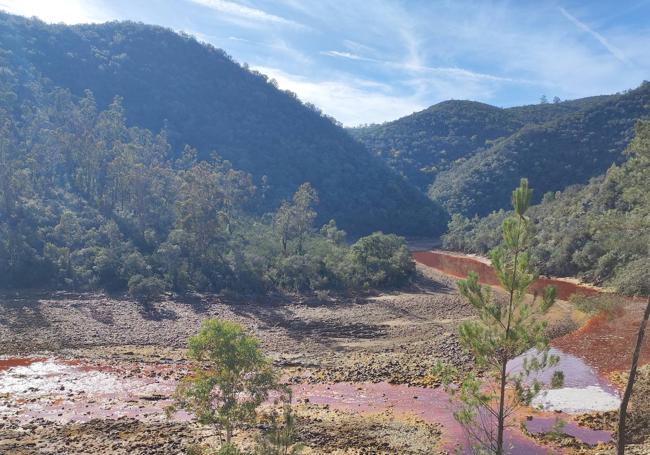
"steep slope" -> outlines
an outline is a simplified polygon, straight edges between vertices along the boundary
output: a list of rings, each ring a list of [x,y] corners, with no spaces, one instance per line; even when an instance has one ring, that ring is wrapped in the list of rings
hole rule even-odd
[[[638,88],[620,95],[612,96],[585,109],[539,125],[528,125],[506,139],[464,160],[459,160],[448,170],[438,175],[429,192],[431,198],[444,205],[450,212],[468,215],[485,215],[494,210],[509,207],[511,189],[516,186],[520,177],[528,177],[536,191],[536,202],[547,192],[560,190],[572,184],[585,183],[592,177],[603,173],[614,163],[620,163],[623,159],[622,152],[632,136],[633,127],[636,120],[650,117],[650,83],[645,83]]]
[[[560,102],[522,106],[504,109],[478,102],[453,100],[441,102],[421,111],[391,122],[348,129],[353,137],[363,143],[376,155],[380,157],[390,166],[420,188],[424,190],[433,182],[437,174],[451,167],[454,161],[472,156],[478,152],[490,147],[494,141],[510,136],[528,124],[543,123],[596,106],[611,97],[607,95]]]
[[[419,187],[424,189],[431,184],[437,173],[448,168],[454,161],[462,157],[470,156],[493,140],[510,135],[523,126],[516,116],[502,109],[482,103],[467,101],[446,101],[432,106],[427,109],[391,122],[381,124],[349,129],[351,135],[366,145],[370,150]]]
[[[292,94],[278,90],[266,77],[243,68],[222,51],[162,28],[127,22],[76,26],[48,25],[38,21],[0,14],[0,46],[4,51],[12,72],[26,74],[25,79],[44,77],[80,97],[87,88],[92,91],[100,109],[106,108],[117,94],[122,98],[128,124],[158,131],[165,128],[173,150],[181,150],[185,143],[197,148],[200,157],[208,158],[214,150],[236,167],[252,174],[257,185],[265,189],[265,202],[261,211],[275,208],[281,200],[290,196],[302,182],[310,182],[319,193],[321,222],[334,217],[341,226],[353,233],[364,233],[379,229],[406,234],[433,234],[444,226],[445,216],[439,208],[370,154],[332,121],[304,105]]]
[[[532,247],[535,262],[542,273],[559,276],[580,276],[586,280],[600,284],[610,285],[627,294],[649,294],[650,246],[648,242],[650,231],[650,121],[638,123],[635,137],[629,146],[626,163],[609,167],[605,175],[593,178],[588,184],[571,186],[562,191],[546,195],[541,203],[532,207],[530,213],[536,232]],[[453,250],[484,254],[503,240],[498,234],[500,224],[507,215],[506,211],[499,211],[482,218],[468,218],[457,215],[453,217],[449,231],[443,238],[443,247]]]

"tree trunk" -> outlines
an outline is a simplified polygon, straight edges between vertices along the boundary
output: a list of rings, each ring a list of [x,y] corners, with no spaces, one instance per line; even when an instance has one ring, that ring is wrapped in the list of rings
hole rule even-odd
[[[226,444],[230,444],[231,443],[232,433],[232,429],[230,425],[226,426]]]
[[[635,348],[633,352],[629,376],[621,403],[619,413],[617,451],[617,455],[624,455],[625,451],[625,430],[627,407],[632,394],[634,384],[637,370],[640,353],[643,343],[645,332],[650,315],[650,297],[649,295],[643,319],[640,325],[636,342]]]
[[[502,361],[500,384],[500,393],[499,410],[498,419],[497,446],[496,455],[503,455],[503,445],[505,421],[505,393],[507,374],[507,358]]]

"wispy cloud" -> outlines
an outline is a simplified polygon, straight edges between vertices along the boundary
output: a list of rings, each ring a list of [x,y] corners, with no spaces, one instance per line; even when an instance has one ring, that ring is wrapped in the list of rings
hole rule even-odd
[[[276,80],[281,89],[290,90],[299,95],[302,100],[312,103],[321,109],[327,114],[334,117],[345,125],[352,126],[370,122],[377,123],[403,116],[422,109],[427,105],[415,97],[387,93],[391,87],[368,80],[359,79],[342,74],[335,77],[317,80],[290,73],[274,68],[257,66],[254,69]]]
[[[260,9],[251,7],[227,0],[188,0],[191,2],[206,7],[230,17],[252,23],[287,26],[299,28],[305,28],[304,25],[292,20],[273,14],[267,12]]]
[[[535,84],[540,82],[533,80],[501,76],[479,72],[457,67],[438,67],[422,65],[417,63],[420,59],[409,58],[404,62],[397,62],[377,59],[363,56],[349,52],[343,51],[330,50],[328,51],[321,51],[320,54],[332,57],[361,61],[377,63],[391,67],[398,70],[433,73],[446,76],[451,78],[481,80],[525,84]]]
[[[597,40],[601,45],[607,49],[610,54],[623,63],[629,63],[623,52],[615,46],[610,43],[605,37],[571,14],[563,7],[559,7],[560,13],[581,30],[589,34]]]
[[[375,61],[374,59],[367,58],[350,52],[344,51],[329,50],[327,51],[321,51],[320,54],[325,56],[336,57],[344,58],[352,60]]]

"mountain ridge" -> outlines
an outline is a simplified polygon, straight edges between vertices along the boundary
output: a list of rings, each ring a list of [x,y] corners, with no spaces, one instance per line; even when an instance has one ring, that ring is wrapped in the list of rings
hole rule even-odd
[[[49,24],[2,13],[0,17],[0,40],[14,71],[20,67],[32,78],[43,77],[81,98],[87,88],[92,91],[100,109],[106,108],[116,95],[121,97],[129,125],[156,131],[164,129],[174,151],[187,144],[198,149],[198,156],[207,160],[214,151],[240,169],[252,174],[257,185],[265,188],[266,205],[260,210],[272,210],[305,182],[310,182],[320,194],[321,223],[333,218],[350,233],[361,234],[381,230],[410,235],[434,234],[443,230],[446,218],[444,211],[370,154],[328,118],[304,105],[295,95],[280,90],[265,76],[251,71],[235,62],[223,51],[161,27],[128,22],[70,26]]]

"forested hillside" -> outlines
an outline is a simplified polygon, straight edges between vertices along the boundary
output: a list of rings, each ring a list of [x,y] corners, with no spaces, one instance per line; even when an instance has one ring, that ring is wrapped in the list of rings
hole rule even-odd
[[[68,89],[75,96],[83,96],[85,89],[91,89],[99,110],[108,108],[116,94],[121,96],[125,117],[130,125],[156,132],[164,129],[173,158],[179,158],[184,145],[189,144],[196,148],[200,159],[208,159],[214,151],[237,168],[249,173],[261,193],[257,209],[259,213],[277,208],[281,200],[288,198],[302,182],[310,182],[320,195],[320,223],[334,218],[352,234],[362,234],[378,229],[405,234],[434,234],[444,228],[445,216],[426,196],[409,185],[372,156],[334,122],[299,101],[293,94],[278,90],[274,82],[241,66],[220,50],[163,28],[133,23],[115,23],[73,26],[53,25],[0,13],[0,46],[3,51],[5,70],[21,77],[21,85],[45,77],[53,86]]]
[[[267,188],[256,185],[253,177],[217,155],[200,159],[198,151],[190,146],[178,148],[168,138],[167,130],[156,133],[144,128],[128,126],[128,115],[118,96],[103,110],[90,90],[79,97],[38,76],[30,65],[18,65],[15,53],[5,50],[0,56],[0,184],[0,289],[23,288],[128,291],[135,297],[148,301],[166,290],[179,292],[228,290],[247,293],[281,290],[352,289],[400,286],[411,278],[415,268],[402,237],[378,233],[362,238],[350,246],[333,219],[322,226],[317,215],[323,195],[304,181],[275,210],[259,215],[261,208],[267,206]],[[381,171],[388,182],[399,182],[392,174]]]
[[[457,159],[471,155],[494,140],[511,134],[522,126],[515,116],[502,109],[482,103],[467,101],[445,101],[422,111],[392,122],[350,129],[351,135],[366,145],[370,150],[419,187],[424,190],[431,184],[437,173],[448,168]]]
[[[611,98],[605,102],[547,123],[526,126],[512,136],[469,158],[458,162],[447,171],[439,175],[429,191],[430,197],[440,202],[453,213],[460,213],[471,216],[475,214],[485,215],[494,210],[507,207],[510,199],[510,188],[514,187],[520,177],[528,177],[537,190],[537,203],[545,192],[563,189],[572,184],[585,183],[592,177],[602,174],[613,163],[620,163],[624,158],[623,152],[633,133],[633,127],[636,121],[650,116],[650,83],[644,83],[639,88]]]
[[[575,100],[524,106],[504,109],[478,102],[452,100],[439,103],[421,111],[394,121],[348,129],[351,135],[363,143],[376,155],[380,157],[393,168],[423,190],[433,183],[438,173],[450,168],[456,160],[468,158],[482,150],[488,149],[498,141],[507,138],[527,125],[547,122],[597,105],[607,100],[610,96],[598,96]]]
[[[650,120],[637,124],[636,134],[627,151],[627,161],[621,165],[613,165],[605,175],[593,179],[587,185],[570,187],[563,191],[544,195],[542,203],[532,208],[529,214],[534,221],[536,233],[533,250],[536,264],[543,273],[559,276],[579,276],[594,283],[610,285],[627,294],[650,294],[650,185]],[[449,231],[443,238],[445,247],[450,249],[483,254],[501,242],[497,228],[508,214],[504,211],[497,211],[486,217],[469,219],[458,214],[453,217]]]

